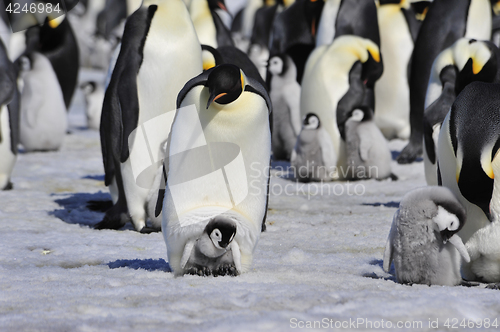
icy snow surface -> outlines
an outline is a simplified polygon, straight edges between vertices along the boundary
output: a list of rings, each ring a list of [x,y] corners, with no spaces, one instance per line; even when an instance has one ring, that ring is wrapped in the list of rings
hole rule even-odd
[[[95,230],[91,227],[102,219],[103,213],[89,211],[86,207],[87,200],[105,200],[110,197],[103,183],[103,170],[98,132],[84,129],[85,123],[79,95],[70,114],[71,131],[60,152],[20,154],[13,175],[14,190],[0,192],[0,331],[219,331],[286,331],[318,321],[315,328],[345,325],[347,329],[371,330],[377,327],[416,324],[414,330],[429,331],[446,330],[445,321],[455,317],[459,324],[463,318],[475,320],[500,317],[500,292],[479,287],[406,286],[395,283],[393,275],[382,272],[382,256],[393,215],[402,196],[411,189],[425,185],[422,162],[406,165],[393,164],[393,172],[399,176],[399,181],[366,181],[303,185],[273,176],[267,226],[255,251],[253,267],[250,272],[237,277],[209,277],[187,276],[175,278],[169,269],[164,241],[161,233],[145,235],[133,231],[130,224],[122,230]],[[395,154],[405,146],[404,141],[393,141],[390,145]],[[429,326],[429,321],[440,324],[438,329]]]

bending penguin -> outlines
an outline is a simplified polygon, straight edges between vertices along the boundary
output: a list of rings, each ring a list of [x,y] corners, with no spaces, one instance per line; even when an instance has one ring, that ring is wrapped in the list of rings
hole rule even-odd
[[[105,94],[102,112],[100,129],[102,152],[105,171],[105,184],[110,187],[114,203],[113,207],[107,211],[103,220],[95,227],[99,229],[106,228],[119,229],[130,219],[137,231],[147,232],[160,230],[161,220],[153,215],[149,215],[153,226],[146,226],[149,193],[152,189],[155,177],[162,164],[166,143],[175,114],[177,95],[187,81],[202,72],[201,48],[184,2],[180,0],[146,0],[140,8],[127,19],[120,52]]]
[[[317,181],[327,181],[335,177],[335,167],[336,157],[333,153],[333,148],[331,139],[326,131],[322,127],[318,116],[313,113],[308,113],[304,118],[302,128],[291,156],[291,166],[293,167],[296,179],[302,182]]]
[[[306,67],[302,84],[300,106],[301,115],[305,116],[306,114],[314,111],[330,137],[334,149],[333,154],[336,158],[335,165],[340,168],[347,170],[347,153],[344,139],[345,135],[345,125],[355,109],[370,107],[371,101],[369,90],[381,74],[382,68],[380,53],[376,44],[369,40],[354,36],[342,36],[335,39],[331,45],[326,45],[316,48],[309,58]]]
[[[500,245],[497,237],[500,212],[499,184],[496,180],[500,175],[500,160],[498,150],[500,146],[500,114],[498,110],[500,106],[500,84],[473,82],[466,86],[456,99],[443,123],[438,142],[438,170],[441,183],[452,191],[466,208],[467,216],[467,223],[458,233],[465,243],[471,258],[471,263],[462,265],[462,273],[465,279],[489,282],[500,282]]]
[[[473,39],[461,38],[450,47],[440,53],[434,62],[427,90],[424,117],[424,165],[427,184],[432,185],[437,185],[437,163],[436,148],[441,125],[456,97],[466,85],[474,81],[493,82],[498,82],[498,61],[500,54],[499,50],[493,43],[485,41],[477,41]]]
[[[164,166],[167,180],[163,208],[162,230],[167,247],[169,263],[176,275],[187,273],[206,275],[239,274],[248,271],[252,262],[253,253],[265,221],[267,210],[271,136],[269,120],[271,109],[271,103],[266,91],[258,82],[247,76],[236,65],[224,64],[208,70],[188,82],[179,94],[177,104],[179,108],[172,129],[167,161]]]
[[[433,62],[440,52],[450,46],[461,37],[472,38],[479,40],[490,40],[492,28],[492,15],[491,4],[489,0],[466,0],[462,1],[446,0],[436,0],[431,3],[416,40],[413,52],[410,72],[415,74],[410,76],[410,122],[411,130],[409,143],[401,152],[397,159],[399,163],[411,163],[422,153],[423,131],[423,118],[426,92]]]
[[[13,188],[10,178],[11,174],[17,158],[19,138],[19,104],[15,70],[13,65],[10,61],[4,44],[0,40],[0,84],[2,87],[0,94],[0,190],[8,190]]]
[[[412,191],[406,194],[401,201],[399,208],[395,213],[390,232],[385,249],[383,260],[384,271],[389,272],[391,264],[394,261],[397,282],[407,284],[445,285],[450,286],[462,284],[462,278],[460,272],[461,261],[469,262],[470,258],[462,241],[457,234],[464,226],[466,219],[466,213],[464,208],[449,189],[441,187],[424,187]]]

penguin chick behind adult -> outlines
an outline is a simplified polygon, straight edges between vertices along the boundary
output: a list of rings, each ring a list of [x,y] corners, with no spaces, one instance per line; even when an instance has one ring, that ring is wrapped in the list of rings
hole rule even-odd
[[[391,172],[391,166],[392,156],[385,138],[373,120],[373,113],[369,108],[355,109],[352,113],[351,117],[346,121],[345,128],[345,138],[347,153],[347,162],[348,168],[345,172],[348,179],[363,179],[367,178],[384,179],[390,177],[396,178]]]
[[[456,234],[464,226],[466,218],[466,210],[448,188],[431,186],[416,189],[406,194],[401,201],[399,208],[395,214],[385,249],[383,261],[384,271],[389,272],[391,264],[394,260],[395,273],[397,282],[407,284],[446,285],[450,286],[459,285],[462,281],[460,269],[462,259],[468,263],[471,259],[460,237]]]
[[[322,126],[318,116],[313,113],[309,113],[304,117],[302,129],[297,139],[297,141],[291,156],[291,163],[296,179],[302,182],[317,181],[328,181],[336,177],[335,172],[336,164],[337,160],[331,140],[327,132]]]
[[[296,79],[297,71],[292,59],[286,54],[275,56],[269,60],[269,71],[272,76],[271,81],[271,91],[270,95],[273,106],[273,127],[272,138],[273,160],[290,160],[291,154],[301,129],[300,110],[300,94],[301,88]]]

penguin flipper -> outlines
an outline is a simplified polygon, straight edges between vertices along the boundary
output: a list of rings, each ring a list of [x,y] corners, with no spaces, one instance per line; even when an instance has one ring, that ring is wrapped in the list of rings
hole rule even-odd
[[[10,127],[11,131],[11,150],[13,154],[17,155],[19,141],[20,133],[20,121],[19,102],[20,96],[19,91],[15,87],[14,96],[12,100],[7,107],[8,107]],[[1,136],[0,139],[1,142]]]
[[[216,37],[218,46],[235,46],[230,32],[226,27],[219,16],[215,11],[212,11],[212,15],[215,27],[216,27]]]
[[[213,67],[203,72],[199,75],[189,80],[184,86],[179,93],[177,97],[177,98],[176,106],[178,110],[181,106],[182,102],[191,89],[193,89],[195,86],[204,85],[206,84],[209,75],[215,67]]]

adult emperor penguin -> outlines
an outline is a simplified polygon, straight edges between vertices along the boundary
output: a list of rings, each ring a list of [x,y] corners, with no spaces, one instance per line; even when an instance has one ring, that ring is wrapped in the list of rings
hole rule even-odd
[[[456,195],[467,211],[467,224],[458,232],[468,248],[472,263],[462,265],[462,273],[467,280],[475,280],[491,282],[500,282],[500,259],[498,241],[489,231],[494,231],[499,219],[500,211],[498,184],[496,180],[500,173],[500,162],[498,151],[500,144],[500,114],[498,110],[500,106],[500,84],[473,82],[466,86],[456,99],[443,123],[438,142],[438,163],[439,177],[443,186],[447,187]],[[469,243],[474,238],[473,242]]]
[[[192,0],[189,8],[192,20],[200,43],[216,48],[220,46],[234,46],[230,31],[227,29],[217,11],[220,10],[227,12],[224,0]]]
[[[5,47],[2,41],[0,41],[0,83],[2,87],[0,94],[0,190],[5,190],[12,189],[12,185],[10,178],[17,157],[19,137],[19,104],[16,80],[16,75],[14,67],[10,61]]]
[[[50,61],[55,72],[64,97],[65,106],[68,109],[77,84],[77,80],[79,67],[79,54],[77,42],[71,26],[68,19],[63,15],[55,19],[51,20],[46,19],[42,26],[31,28],[35,31],[39,30],[38,34],[34,33],[28,34],[26,42],[27,46],[25,54],[29,54],[34,51],[41,53]]]
[[[439,132],[443,121],[457,95],[462,91],[465,86],[473,81],[498,82],[498,64],[500,52],[494,44],[488,41],[477,41],[473,39],[461,38],[450,47],[441,52],[434,62],[432,69],[426,96],[424,119],[424,163],[426,179],[429,185],[438,185],[437,176],[436,149]]]
[[[35,51],[21,57],[19,61],[21,69],[20,74],[22,81],[20,112],[20,142],[26,151],[47,151],[58,150],[62,145],[67,131],[68,125],[67,113],[63,95],[55,73],[49,59],[39,52]]]
[[[272,75],[271,82],[271,90],[270,97],[273,104],[273,120],[272,147],[274,160],[290,160],[291,155],[301,128],[300,113],[300,94],[301,88],[296,79],[297,71],[293,61],[286,53],[272,57],[269,61],[269,71]]]
[[[271,109],[271,102],[265,89],[236,66],[229,64],[223,64],[208,70],[188,82],[179,94],[177,103],[179,110],[172,126],[168,157],[168,162],[165,166],[167,179],[163,209],[162,231],[167,247],[169,264],[177,276],[185,273],[224,274],[229,264],[234,275],[248,271],[252,262],[253,253],[265,221],[267,208],[271,136],[269,120]]]
[[[440,52],[450,46],[461,37],[472,38],[480,40],[489,40],[491,36],[492,24],[492,14],[490,0],[465,0],[461,1],[449,0],[434,0],[430,6],[425,19],[421,26],[414,48],[411,65],[411,73],[418,73],[410,76],[410,124],[411,128],[410,141],[398,157],[398,163],[411,163],[422,153],[423,129],[423,118],[426,92],[433,62]]]
[[[381,52],[384,56],[384,60],[390,65],[384,67],[384,71],[375,87],[375,112],[374,120],[386,138],[391,139],[395,138],[408,139],[410,135],[409,112],[409,66],[414,44],[420,25],[411,6],[410,1],[390,0],[382,0],[377,8],[377,12],[381,43]]]
[[[385,271],[389,272],[391,264],[394,260],[397,283],[414,284],[443,285],[452,286],[461,284],[462,280],[460,269],[462,258],[465,262],[469,262],[470,258],[462,241],[457,233],[463,228],[466,220],[466,213],[464,208],[448,188],[430,186],[413,190],[404,196],[394,217],[384,254],[383,267]]]
[[[304,117],[302,129],[297,139],[297,141],[291,156],[291,165],[293,168],[296,179],[302,182],[317,181],[328,181],[335,177],[336,167],[336,158],[331,140],[328,134],[322,126],[318,116],[313,113],[309,113]]]
[[[373,120],[373,111],[367,107],[360,109],[356,109],[352,111],[351,115],[346,122],[344,131],[345,133],[344,139],[346,146],[348,170],[343,174],[349,179],[364,179],[368,178],[383,179],[390,177],[396,179],[391,170],[391,166],[392,156],[386,140]]]
[[[370,107],[369,89],[380,76],[382,71],[381,57],[377,45],[369,40],[354,36],[342,36],[335,39],[331,45],[324,45],[315,49],[307,61],[302,84],[300,106],[301,115],[305,116],[308,112],[315,112],[331,138],[335,155],[337,159],[335,163],[338,167],[347,167],[345,142],[342,138],[345,124],[353,110],[362,107]]]
[[[264,0],[249,0],[245,6],[236,14],[231,26],[232,36],[235,41],[236,46],[243,51],[246,52],[248,51],[249,47],[255,20],[255,15],[258,9],[264,6],[265,2]]]
[[[136,230],[144,232],[160,229],[161,220],[150,215],[153,227],[146,227],[147,216],[147,201],[156,173],[162,162],[164,150],[163,146],[169,136],[169,132],[175,113],[177,95],[187,81],[202,72],[201,48],[185,4],[182,0],[145,0],[142,6],[127,19],[120,52],[105,94],[100,125],[101,142],[105,174],[105,183],[114,192],[115,204],[106,214],[105,218],[95,227],[119,229],[131,219]]]

